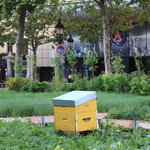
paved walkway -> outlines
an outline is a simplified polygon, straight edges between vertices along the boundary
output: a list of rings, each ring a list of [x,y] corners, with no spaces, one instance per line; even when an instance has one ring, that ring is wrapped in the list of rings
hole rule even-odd
[[[0,91],[5,91],[5,88],[0,88]]]
[[[131,129],[135,127],[140,127],[146,130],[150,130],[150,121],[145,121],[129,120],[125,120],[113,119],[109,119],[109,122],[107,118],[106,120],[105,117],[106,115],[107,117],[108,113],[99,113],[97,114],[98,122],[100,123],[104,123],[113,124],[114,127],[121,126],[123,126],[127,128],[131,128]],[[0,118],[0,120],[6,121],[9,122],[7,121],[12,121],[16,120],[16,119],[24,122],[28,120],[30,120],[34,123],[40,123],[44,124],[49,123],[54,123],[54,116],[35,116],[31,117],[24,117],[20,118],[22,117],[14,118]]]
[[[17,119],[23,121],[23,122],[29,120],[29,119],[34,123],[54,123],[54,116],[34,116],[32,117],[26,117],[20,118],[22,117],[16,118],[0,118],[0,120],[9,121],[13,121]],[[108,113],[98,113],[98,119],[101,119],[108,115]]]

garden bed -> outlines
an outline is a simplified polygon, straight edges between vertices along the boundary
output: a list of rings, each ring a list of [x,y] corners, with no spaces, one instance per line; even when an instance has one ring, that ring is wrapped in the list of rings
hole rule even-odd
[[[39,123],[37,124],[33,124],[33,123],[29,121],[23,122],[19,121],[15,120],[17,121],[5,122],[0,121],[1,130],[0,131],[0,139],[1,149],[10,149],[14,150],[21,149],[27,149],[25,150],[31,149],[35,150],[39,149],[66,150],[79,150],[77,149],[84,150],[89,150],[110,149],[115,150],[119,149],[123,150],[130,149],[143,149],[147,150],[150,149],[150,131],[143,130],[139,128],[135,128],[132,130],[128,130],[122,127],[115,128],[110,125],[105,125],[104,127],[102,122],[100,125],[100,130],[96,131],[93,131],[85,136],[84,136],[80,134],[74,134],[72,135],[68,134],[64,134],[54,131],[54,125],[53,123],[49,124],[45,127],[45,125]]]

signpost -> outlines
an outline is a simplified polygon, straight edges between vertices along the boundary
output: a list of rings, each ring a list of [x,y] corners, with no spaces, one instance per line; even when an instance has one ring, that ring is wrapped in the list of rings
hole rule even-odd
[[[62,64],[61,68],[62,70],[62,76],[64,79],[65,75],[65,68],[64,64],[65,62],[65,58],[64,54],[66,53],[66,47],[65,49],[64,45],[58,45],[56,49],[56,51],[58,54],[60,58],[60,60]]]
[[[63,46],[65,45],[58,45],[56,49],[57,53],[62,56],[63,55],[65,54],[66,50],[67,49]]]

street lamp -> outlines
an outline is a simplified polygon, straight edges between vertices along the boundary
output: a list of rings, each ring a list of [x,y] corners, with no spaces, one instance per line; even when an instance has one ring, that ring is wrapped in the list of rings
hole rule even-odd
[[[59,36],[57,38],[58,44],[61,44],[63,40],[62,38],[64,26],[61,22],[61,19],[58,19],[58,21],[55,27],[57,36]]]
[[[73,48],[73,44],[74,40],[73,41],[71,34],[70,36],[67,41],[68,41],[68,48],[71,50]]]
[[[64,26],[61,22],[61,19],[58,19],[58,22],[55,27],[56,31],[57,36],[58,35],[61,34],[62,35],[63,34],[63,30]]]
[[[61,19],[59,18],[57,23],[55,27],[57,38],[56,37],[58,44],[59,48],[61,45],[61,48],[62,53],[59,53],[59,55],[60,61],[62,65],[61,64],[62,75],[63,79],[65,76],[65,65],[64,67],[65,59],[64,52],[62,51],[66,51],[65,50],[63,45],[60,44],[62,44],[63,38],[63,30],[64,26],[61,22]]]

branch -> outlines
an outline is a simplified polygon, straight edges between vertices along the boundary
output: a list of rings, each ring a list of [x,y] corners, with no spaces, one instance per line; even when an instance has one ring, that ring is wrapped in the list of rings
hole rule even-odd
[[[100,5],[100,1],[96,0],[93,0],[99,5]]]

